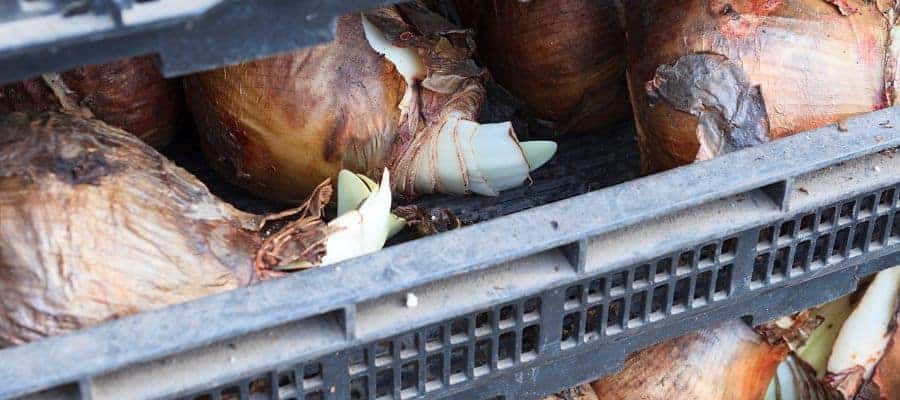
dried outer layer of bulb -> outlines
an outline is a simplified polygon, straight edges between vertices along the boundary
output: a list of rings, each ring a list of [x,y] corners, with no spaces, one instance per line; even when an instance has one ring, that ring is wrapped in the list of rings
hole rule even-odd
[[[742,0],[736,1],[702,0],[675,1],[623,0],[627,36],[628,80],[636,122],[643,173],[652,173],[697,161],[844,120],[851,116],[893,105],[896,50],[892,46],[893,19],[885,6],[862,0],[829,1],[819,0]]]
[[[383,173],[381,188],[328,224],[321,217],[332,192],[326,180],[300,210],[261,216],[241,212],[213,195],[201,182],[131,134],[98,121],[49,111],[35,117],[15,112],[0,120],[0,347],[28,342],[143,311],[155,309],[248,285],[289,263],[304,263],[306,268],[333,263],[380,249],[387,237],[390,212],[389,173]],[[288,226],[269,235],[264,228],[268,221],[289,218]]]
[[[592,386],[599,400],[759,400],[765,395],[768,383],[774,375],[779,364],[787,354],[787,346],[770,344],[741,321],[729,321],[715,328],[703,329],[640,351],[628,357],[622,371],[594,382]]]
[[[102,64],[81,67],[57,74],[49,74],[0,87],[0,113],[54,110],[71,112],[81,115],[91,115],[111,125],[128,131],[154,147],[161,148],[166,145],[182,126],[186,115],[183,90],[179,79],[167,79],[163,77],[153,56],[141,56]]]
[[[625,35],[621,28],[613,0],[495,0],[491,1],[471,0],[456,0],[455,5],[464,26],[474,30],[478,58],[487,68],[498,83],[523,102],[527,113],[557,132],[594,133],[612,124],[629,119],[631,112],[625,80]]]

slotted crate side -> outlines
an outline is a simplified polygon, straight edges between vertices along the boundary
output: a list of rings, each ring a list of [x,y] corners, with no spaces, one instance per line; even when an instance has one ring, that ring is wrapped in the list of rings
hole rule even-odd
[[[163,74],[170,77],[209,69],[321,43],[333,37],[334,19],[347,12],[373,7],[386,2],[370,0],[326,0],[322,1],[254,0],[13,0],[0,3],[0,66],[0,84],[86,65],[95,64],[138,55],[159,54]]]
[[[334,356],[312,361],[317,374],[314,386],[283,378],[275,386],[257,386],[254,396],[281,400],[301,393],[300,398],[400,399],[428,397],[525,399],[537,397],[615,371],[628,353],[669,338],[728,319],[745,318],[761,322],[833,299],[854,290],[859,278],[873,271],[900,263],[900,225],[897,195],[900,184],[865,192],[840,202],[789,215],[783,219],[640,263],[600,274],[403,333],[358,346]],[[247,379],[187,399],[197,399],[249,385]],[[338,373],[324,379],[319,373],[322,364],[338,362]],[[872,168],[879,162],[864,162],[852,165],[844,176],[859,176],[852,170]],[[268,376],[283,376],[284,371],[301,371],[306,363],[273,370]],[[872,221],[887,220],[882,229],[869,229]],[[811,251],[813,242],[826,242],[828,246]],[[774,248],[783,255],[770,257]],[[805,179],[804,184],[822,183]],[[889,165],[900,168],[900,160]]]
[[[6,398],[49,388],[95,399],[131,397],[244,398],[483,398],[531,398],[614,370],[627,353],[676,335],[730,318],[766,319],[824,301],[855,288],[856,278],[898,262],[900,159],[887,150],[900,146],[900,132],[881,121],[900,119],[899,110],[889,109],[847,122],[848,133],[828,128],[514,214],[452,232],[396,246],[359,259],[181,305],[118,320],[94,328],[1,351],[0,358],[13,367],[0,370],[0,397]],[[417,307],[405,305],[411,295],[418,299]]]

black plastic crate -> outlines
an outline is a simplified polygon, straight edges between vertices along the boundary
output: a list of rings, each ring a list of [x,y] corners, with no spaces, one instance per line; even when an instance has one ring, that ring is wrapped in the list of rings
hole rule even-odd
[[[846,122],[847,130],[829,127],[699,163],[499,217],[483,215],[487,221],[455,231],[396,245],[368,256],[165,309],[133,316],[67,335],[0,351],[0,397],[63,395],[85,398],[292,399],[396,399],[429,398],[530,399],[615,371],[629,353],[687,332],[739,317],[757,323],[826,301],[855,289],[859,278],[900,262],[900,132],[889,121],[900,121],[900,109],[887,109]],[[575,161],[562,159],[536,187],[553,181],[552,171],[573,168]],[[595,168],[607,172],[633,158],[627,155]],[[489,200],[512,204],[531,193],[525,187],[518,196]],[[575,184],[561,187],[578,192],[584,185]]]
[[[376,6],[385,2],[372,0],[329,0],[307,1],[281,0],[4,0],[0,5],[0,84],[90,64],[95,64],[137,55],[154,54],[159,56],[163,74],[170,77],[209,69],[321,43],[333,37],[334,19],[347,12]]]

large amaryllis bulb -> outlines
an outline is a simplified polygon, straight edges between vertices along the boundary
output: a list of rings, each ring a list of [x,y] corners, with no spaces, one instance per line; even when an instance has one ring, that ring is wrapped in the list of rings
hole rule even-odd
[[[548,123],[559,132],[589,132],[628,118],[630,112],[625,77],[624,34],[621,29],[613,2],[608,0],[496,0],[492,1],[472,0],[456,0],[456,6],[464,26],[475,29],[478,57],[500,84],[523,101],[531,115]]]
[[[853,115],[886,107],[893,102],[894,57],[891,52],[890,23],[875,3],[859,0],[832,1],[816,0],[704,0],[670,1],[625,0],[628,40],[628,81],[637,121],[643,171],[648,173],[674,167],[839,121]]]
[[[332,188],[324,183],[301,208],[265,217],[240,212],[211,194],[203,184],[132,135],[101,122],[58,113],[48,113],[33,118],[14,112],[0,122],[0,346],[17,344],[95,324],[110,319],[189,300],[235,288],[277,274],[279,270],[302,269],[335,262],[379,249],[386,239],[390,208],[388,173],[383,174],[381,187],[359,205],[327,225],[322,218],[324,206],[329,200]],[[272,219],[290,220],[284,228],[266,236],[262,225]]]
[[[473,192],[488,195],[522,184],[530,171],[547,161],[556,149],[553,142],[518,143],[510,124],[477,124],[478,112],[486,94],[481,83],[485,73],[471,61],[468,32],[454,28],[416,3],[379,8],[369,13],[346,15],[338,20],[335,41],[324,45],[191,76],[185,80],[188,97],[208,155],[213,165],[236,183],[271,199],[294,202],[306,196],[322,179],[335,176],[341,168],[376,176],[385,166],[391,170],[393,189],[408,194],[440,192],[455,193]]]
[[[144,56],[78,68],[58,74],[49,74],[0,87],[0,114],[15,111],[34,111],[57,110],[85,111],[109,124],[123,129],[137,136],[152,146],[160,148],[167,144],[180,127],[185,110],[182,87],[178,79],[164,79],[153,57]]]
[[[626,360],[623,370],[618,373],[599,380],[592,384],[598,399],[603,400],[760,400],[765,395],[767,386],[774,375],[779,364],[787,354],[787,346],[771,345],[742,322],[732,321],[713,329],[705,329],[650,347],[631,356]]]

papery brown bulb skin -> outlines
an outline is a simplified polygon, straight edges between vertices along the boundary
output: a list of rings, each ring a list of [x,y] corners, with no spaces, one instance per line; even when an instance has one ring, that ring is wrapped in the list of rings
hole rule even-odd
[[[898,311],[894,319],[894,329],[884,354],[873,372],[871,383],[873,391],[877,391],[879,400],[893,400],[900,399],[900,329],[896,328],[900,325],[900,311]]]
[[[100,323],[107,320],[190,300],[242,286],[253,280],[252,259],[261,240],[256,231],[260,218],[239,211],[212,195],[202,183],[130,134],[100,122],[51,111],[36,117],[14,112],[0,121],[0,346],[18,344]]]
[[[670,1],[625,0],[624,10],[628,35],[628,80],[636,117],[643,172],[651,173],[840,121],[850,116],[883,108],[891,103],[892,57],[888,51],[888,27],[886,19],[873,2],[851,0],[843,2],[856,11],[850,12],[824,0],[755,0],[731,1],[708,0]],[[709,143],[720,141],[724,146],[701,149],[701,138]]]
[[[552,127],[559,132],[590,132],[629,118],[631,112],[625,80],[624,34],[617,19],[617,12],[611,0],[534,0],[530,1],[510,0],[483,1],[479,0],[456,0],[456,5],[464,26],[475,29],[477,54],[496,81],[525,103],[528,112],[535,117],[552,123]]]
[[[704,329],[651,347],[638,352],[627,358],[622,371],[594,382],[592,386],[599,400],[758,400],[764,398],[765,392],[779,364],[787,354],[787,347],[770,345],[742,322],[730,321],[712,329]]]
[[[400,111],[398,106],[407,86],[390,61],[370,47],[364,35],[360,13],[339,18],[334,42],[302,50],[185,77],[185,89],[208,159],[226,177],[257,194],[272,199],[289,202],[298,202],[324,179],[335,176],[342,167],[372,175],[383,165],[398,126]]]
[[[166,145],[181,127],[185,114],[185,105],[180,80],[164,78],[152,56],[143,56],[106,63],[76,68],[58,75],[65,88],[60,87],[69,99],[61,101],[45,79],[40,77],[10,84],[0,88],[0,112],[62,110],[66,101],[89,110],[95,117],[111,125],[125,130],[137,136],[153,147],[160,148]]]

